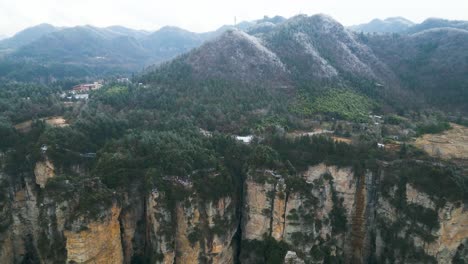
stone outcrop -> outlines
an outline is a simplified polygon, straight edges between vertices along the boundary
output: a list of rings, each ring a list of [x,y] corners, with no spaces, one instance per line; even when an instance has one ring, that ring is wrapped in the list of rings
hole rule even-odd
[[[449,203],[439,210],[440,227],[436,234],[437,234],[437,239],[432,243],[426,244],[424,247],[425,251],[430,255],[436,257],[438,263],[450,263],[455,255],[458,248],[468,237],[468,210],[462,205],[456,205]]]
[[[37,247],[37,240],[39,236],[40,228],[39,221],[40,209],[37,203],[37,195],[34,189],[34,182],[26,180],[24,188],[17,190],[14,194],[11,210],[12,214],[12,225],[10,226],[11,230],[12,240],[13,247],[15,251],[15,261],[19,261],[26,255],[28,251]]]
[[[428,194],[421,192],[420,192],[414,188],[411,184],[406,184],[406,195],[407,203],[417,204],[418,205],[434,210],[436,209],[436,206]]]
[[[283,240],[285,225],[285,221],[286,199],[286,186],[283,179],[280,179],[275,187],[275,195],[273,203],[272,213],[271,226],[271,236],[278,241]]]
[[[304,260],[303,260],[298,257],[296,252],[292,251],[288,251],[286,254],[284,261],[284,264],[305,264]]]
[[[6,232],[2,238],[0,238],[0,263],[14,263],[14,256],[15,254],[13,246],[13,236],[12,238],[11,232]]]
[[[234,207],[233,201],[231,197],[224,197],[215,202],[208,201],[205,207],[206,221],[210,229],[218,228],[216,221],[220,219],[223,219],[232,225],[227,228],[222,230],[222,234],[213,233],[212,241],[207,241],[209,259],[210,258],[213,264],[234,263],[234,253],[233,238],[237,230],[237,222],[235,218]]]
[[[189,203],[191,205],[186,207],[179,203],[176,206],[176,225],[175,244],[177,252],[176,257],[176,263],[181,263],[194,264],[199,263],[199,259],[201,251],[200,238],[201,238],[200,229],[200,213],[198,209],[195,204]],[[194,242],[190,239],[193,235],[195,237]]]
[[[444,203],[410,183],[387,185],[384,195],[378,184],[385,179],[387,168],[382,168],[379,175],[369,171],[356,176],[350,167],[341,167],[318,164],[297,175],[281,175],[277,170],[250,170],[243,184],[243,197],[226,196],[212,200],[201,197],[192,184],[179,183],[185,188],[183,198],[176,200],[167,193],[155,189],[148,194],[136,195],[136,189],[123,194],[122,209],[115,205],[104,212],[101,219],[93,220],[70,217],[74,209],[73,201],[56,201],[43,189],[48,178],[40,183],[32,177],[23,179],[19,185],[11,189],[11,204],[7,208],[11,217],[11,225],[7,232],[0,233],[0,263],[20,263],[28,259],[36,263],[49,263],[53,260],[73,261],[77,263],[127,263],[143,258],[154,264],[194,263],[231,264],[236,262],[239,255],[241,263],[255,263],[257,259],[249,255],[246,262],[238,250],[245,250],[241,244],[254,240],[261,241],[268,236],[279,242],[288,244],[289,250],[283,263],[323,263],[325,256],[347,263],[364,263],[371,257],[383,261],[391,249],[395,261],[405,262],[409,259],[393,247],[400,241],[406,241],[405,247],[413,253],[432,258],[439,263],[451,263],[452,259],[463,257],[468,237],[468,211],[462,201]],[[438,225],[431,229],[405,215],[407,209],[422,207],[437,214]],[[345,218],[346,228],[338,230],[334,222],[338,216]],[[52,172],[45,161],[35,167],[42,167],[38,173]],[[433,241],[413,231],[419,227],[433,237]],[[291,189],[289,177],[296,177],[296,188]],[[388,241],[389,229],[393,232],[396,241]],[[322,252],[316,256],[310,252]],[[398,225],[398,230],[391,229]]]
[[[238,223],[235,211],[235,206],[231,197],[222,197],[215,201],[207,200],[203,200],[194,192],[184,200],[176,202],[173,209],[168,204],[164,193],[154,190],[151,195],[148,201],[147,215],[149,224],[148,234],[150,239],[151,249],[153,252],[155,263],[162,263],[166,264],[175,263],[199,263],[203,260],[215,264],[227,264],[234,263],[234,251],[233,238],[237,230]],[[186,191],[193,191],[189,189]]]
[[[243,239],[252,240],[256,239],[261,240],[265,234],[269,234],[271,221],[271,216],[273,201],[269,194],[274,193],[275,184],[266,182],[262,183],[255,182],[251,177],[245,181],[245,199],[243,217]]]
[[[356,178],[350,167],[341,168],[320,164],[310,168],[301,175],[304,187],[304,191],[287,191],[284,177],[270,170],[250,172],[245,184],[244,194],[245,192],[243,216],[243,239],[250,240],[262,240],[265,235],[270,236],[279,241],[283,241],[293,246],[293,248],[302,252],[308,252],[320,241],[330,241],[334,237],[342,242],[334,249],[349,254],[355,251],[360,261],[363,257],[368,238],[366,234],[367,208],[367,200],[368,192],[365,178],[372,178],[372,174]],[[332,212],[336,207],[343,208],[344,216],[347,220],[348,232],[337,234],[334,230],[331,219]]]
[[[36,182],[41,188],[44,188],[48,180],[49,179],[54,177],[55,175],[55,168],[53,164],[49,159],[45,159],[44,161],[38,161],[35,166],[34,171]]]
[[[168,208],[164,204],[165,199],[164,195],[154,190],[149,197],[147,203],[148,239],[151,246],[151,256],[155,255],[157,260],[155,263],[171,264],[175,262],[175,248],[174,239],[172,235],[174,232],[174,226],[172,223],[172,215]]]
[[[121,209],[114,205],[110,210],[110,214],[105,219],[88,223],[85,229],[80,231],[65,231],[64,234],[66,238],[67,262],[85,263],[116,264],[123,263],[123,253],[121,241],[120,225],[118,221]]]

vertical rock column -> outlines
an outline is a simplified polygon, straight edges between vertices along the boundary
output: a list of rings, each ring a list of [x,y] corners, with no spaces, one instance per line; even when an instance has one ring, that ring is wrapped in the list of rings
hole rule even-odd
[[[118,264],[123,263],[123,254],[121,240],[120,225],[118,221],[121,209],[114,205],[111,209],[110,215],[102,221],[98,221],[89,223],[86,230],[76,232],[72,231],[65,231],[67,255],[67,262],[86,263],[113,264]]]

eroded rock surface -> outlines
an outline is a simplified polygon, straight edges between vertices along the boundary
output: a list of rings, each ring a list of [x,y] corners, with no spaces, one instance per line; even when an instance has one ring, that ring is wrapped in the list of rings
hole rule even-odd
[[[114,205],[111,209],[110,215],[101,221],[90,222],[84,230],[78,231],[65,231],[67,256],[67,262],[110,264],[123,263],[123,253],[121,241],[120,225],[118,221],[121,209]]]
[[[54,177],[55,175],[55,168],[53,164],[50,160],[46,159],[45,161],[38,161],[35,166],[34,173],[36,179],[36,183],[42,188],[44,188],[46,184],[49,179]]]

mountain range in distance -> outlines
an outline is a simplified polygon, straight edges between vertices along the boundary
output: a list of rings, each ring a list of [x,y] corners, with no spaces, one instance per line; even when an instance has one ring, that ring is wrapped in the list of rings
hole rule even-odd
[[[358,32],[371,33],[395,33],[410,34],[419,32],[430,29],[439,28],[455,28],[459,29],[468,30],[468,21],[450,20],[443,19],[437,18],[429,18],[422,22],[418,24],[411,21],[405,18],[401,17],[392,17],[383,20],[379,19],[375,19],[367,23],[351,26],[349,28],[354,31]]]
[[[366,24],[346,28],[327,16],[319,15],[306,19],[298,19],[304,16],[299,16],[288,19],[279,16],[241,23],[234,26],[222,26],[218,30],[204,33],[196,33],[175,27],[164,27],[154,32],[132,29],[120,26],[101,28],[90,26],[81,26],[64,28],[43,24],[23,30],[12,37],[0,41],[0,79],[11,79],[25,81],[51,81],[63,78],[93,78],[137,73],[152,65],[157,65],[193,50],[188,56],[193,67],[202,69],[201,61],[212,67],[208,75],[216,73],[238,79],[267,80],[286,86],[291,85],[291,79],[304,81],[342,80],[345,74],[356,77],[375,78],[388,85],[399,87],[401,82],[416,84],[418,78],[431,87],[439,83],[431,81],[437,77],[427,73],[448,63],[447,58],[454,58],[451,64],[457,80],[464,80],[461,73],[466,65],[463,59],[465,55],[459,54],[468,44],[459,41],[465,39],[468,22],[437,19],[429,19],[417,25],[404,18],[391,18],[383,20],[374,20]],[[260,60],[268,70],[260,73],[266,76],[269,69],[272,76],[258,79],[248,70],[231,67],[231,73],[221,70],[230,66],[211,59],[229,58],[240,47],[251,49],[245,56],[259,55],[257,47],[264,46],[265,42],[267,47],[260,52],[271,52],[267,61]],[[331,19],[334,31],[327,31],[319,17]],[[361,36],[359,32],[379,32],[379,36]],[[400,40],[390,39],[387,33],[400,33]],[[198,47],[207,42],[204,49],[211,48],[208,52],[201,53]],[[393,56],[404,51],[406,60],[398,60],[403,56]],[[281,72],[277,65],[283,64],[285,71]],[[292,36],[287,32],[296,29],[296,35]],[[314,39],[315,35],[323,33],[322,38]],[[444,80],[449,73],[443,71]],[[231,29],[239,29],[235,35]],[[453,44],[453,48],[448,48],[446,44]],[[252,43],[258,46],[252,50]],[[400,50],[403,45],[407,50]],[[416,64],[422,66],[414,68]]]
[[[127,74],[140,71],[147,66],[161,63],[201,45],[205,41],[218,36],[230,28],[245,30],[255,25],[279,23],[286,19],[278,16],[271,18],[266,17],[260,20],[240,23],[234,26],[227,25],[211,32],[195,33],[176,27],[167,26],[153,32],[132,29],[121,26],[113,26],[102,28],[92,26],[58,27],[48,24],[42,24],[20,31],[12,37],[0,41],[0,57],[2,66],[0,70],[0,76],[9,76],[14,79],[22,76],[21,70],[18,74],[18,68],[34,73],[29,78],[39,77],[42,72],[49,72],[57,78],[71,76],[75,77],[104,76],[112,74]]]

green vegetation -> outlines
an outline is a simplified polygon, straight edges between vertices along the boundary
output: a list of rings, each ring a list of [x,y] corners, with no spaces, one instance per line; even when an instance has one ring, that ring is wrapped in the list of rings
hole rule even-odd
[[[393,125],[399,125],[408,121],[407,119],[401,116],[395,114],[391,114],[386,116],[385,117],[385,123]]]
[[[278,242],[274,238],[270,237],[266,237],[261,240],[251,240],[253,241],[243,240],[242,243],[241,254],[240,258],[250,263],[267,264],[282,264],[285,256],[289,247],[286,243],[282,241]]]
[[[0,84],[0,116],[5,120],[14,124],[25,121],[42,117],[58,115],[63,113],[64,109],[59,99],[58,93],[62,90],[63,87],[61,83],[48,86],[37,84],[10,82],[4,82]]]
[[[63,175],[59,175],[49,180],[46,186],[47,195],[54,200],[58,204],[62,202],[67,201],[72,209],[68,218],[72,221],[84,215],[85,219],[97,219],[106,215],[104,215],[113,203],[117,202],[119,197],[110,189],[100,183],[98,179],[83,179],[77,176]]]
[[[330,214],[331,224],[333,228],[333,230],[332,230],[334,234],[339,234],[344,233],[347,229],[347,223],[346,212],[343,206],[343,198],[339,199],[337,195],[335,190],[333,186],[333,180],[330,180],[332,195],[333,206],[332,210]]]
[[[435,134],[440,133],[451,128],[450,124],[447,122],[439,122],[437,123],[421,124],[417,126],[416,130],[418,135],[427,134]]]
[[[331,89],[326,91],[325,91],[315,97],[303,92],[297,99],[296,103],[291,106],[291,111],[301,115],[310,116],[319,113],[328,114],[338,118],[360,122],[368,120],[368,116],[375,104],[368,98],[350,90],[338,89]]]
[[[188,235],[188,239],[191,245],[194,246],[194,244],[200,241],[201,237],[201,232],[199,228],[198,227],[194,227],[194,228]]]
[[[453,170],[455,168],[434,166],[430,164],[424,164],[409,162],[402,171],[401,173],[405,175],[410,183],[416,188],[421,191],[430,194],[439,202],[439,206],[443,205],[444,201],[456,202],[457,201],[468,201],[468,185],[466,181],[466,175],[464,175],[462,171]]]

